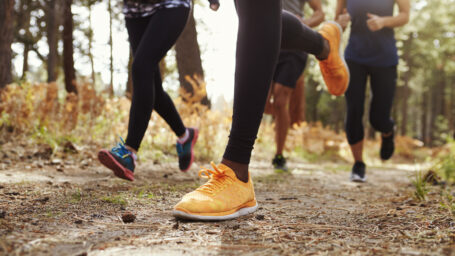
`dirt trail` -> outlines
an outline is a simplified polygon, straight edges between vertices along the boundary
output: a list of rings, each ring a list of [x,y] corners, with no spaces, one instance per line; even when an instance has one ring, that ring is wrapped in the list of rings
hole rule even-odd
[[[365,184],[348,183],[349,172],[342,166],[323,164],[312,165],[303,163],[293,164],[291,173],[275,174],[268,163],[254,162],[251,168],[260,207],[256,213],[231,221],[206,223],[176,221],[169,212],[183,194],[192,190],[204,181],[197,177],[197,168],[192,169],[189,174],[177,173],[175,165],[144,163],[139,166],[137,180],[133,183],[122,181],[113,177],[109,171],[96,164],[89,165],[82,169],[75,164],[66,165],[64,169],[49,165],[27,167],[26,163],[0,169],[0,255],[216,255],[441,255],[455,255],[455,223],[430,193],[429,199],[423,203],[412,200],[413,187],[409,184],[412,172],[397,168],[369,168],[368,173],[369,182]],[[123,224],[120,216],[126,212],[131,212],[137,217],[135,223]]]

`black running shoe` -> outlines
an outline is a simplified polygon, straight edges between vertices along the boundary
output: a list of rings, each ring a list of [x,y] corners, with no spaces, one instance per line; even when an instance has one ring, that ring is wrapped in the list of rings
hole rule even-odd
[[[366,165],[362,162],[356,162],[352,168],[350,179],[353,182],[366,182]]]
[[[288,169],[286,165],[286,160],[283,155],[276,155],[272,161],[273,166],[276,171],[288,171]]]
[[[386,137],[381,136],[382,140],[380,151],[380,156],[382,160],[387,160],[391,158],[394,152],[395,147],[394,142],[395,132],[396,131],[392,130],[392,134],[390,136]]]
[[[185,143],[181,144],[182,143],[177,142],[176,146],[179,160],[179,166],[180,170],[184,172],[188,171],[191,166],[192,162],[193,164],[194,156],[193,149],[198,137],[198,130],[194,128],[188,128],[189,134],[189,136]]]

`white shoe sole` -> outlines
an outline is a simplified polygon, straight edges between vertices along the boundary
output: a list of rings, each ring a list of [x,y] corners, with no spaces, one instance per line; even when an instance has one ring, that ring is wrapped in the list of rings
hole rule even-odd
[[[364,177],[363,178],[356,174],[351,174],[350,181],[353,182],[366,182],[367,178],[366,180],[366,176]]]
[[[240,217],[241,216],[250,214],[256,211],[258,207],[258,205],[256,201],[256,205],[251,207],[247,207],[239,209],[238,211],[228,215],[220,216],[207,216],[188,214],[188,213],[176,210],[173,210],[173,216],[177,218],[189,220],[206,221],[219,221],[228,220]]]

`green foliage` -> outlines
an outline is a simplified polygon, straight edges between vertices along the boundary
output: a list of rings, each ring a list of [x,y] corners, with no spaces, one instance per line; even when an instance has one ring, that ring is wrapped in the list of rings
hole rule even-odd
[[[421,171],[417,171],[419,172],[416,172],[415,178],[412,182],[415,187],[414,197],[419,200],[421,201],[425,200],[429,190],[427,186],[427,182],[425,180],[424,176]]]
[[[441,207],[449,211],[449,212],[452,216],[455,215],[455,199],[453,195],[448,191],[444,191],[442,196],[444,201],[440,202]]]
[[[82,199],[83,196],[81,191],[78,188],[72,195],[71,193],[71,198],[70,202],[73,203],[79,203]]]
[[[124,206],[128,204],[128,202],[121,196],[123,195],[116,195],[114,196],[105,196],[101,198],[102,201],[113,204],[120,205]]]
[[[443,152],[438,158],[438,162],[435,166],[435,168],[439,175],[440,175],[444,178],[443,179],[449,182],[455,182],[455,141],[450,141],[446,146],[446,151]]]

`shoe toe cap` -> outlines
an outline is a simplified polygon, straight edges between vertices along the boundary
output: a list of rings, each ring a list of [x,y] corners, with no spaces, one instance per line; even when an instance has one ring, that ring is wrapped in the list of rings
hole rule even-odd
[[[210,213],[222,211],[225,209],[225,205],[223,202],[214,199],[202,193],[196,191],[188,194],[184,196],[180,202],[176,205],[175,205],[174,209],[188,213]]]

